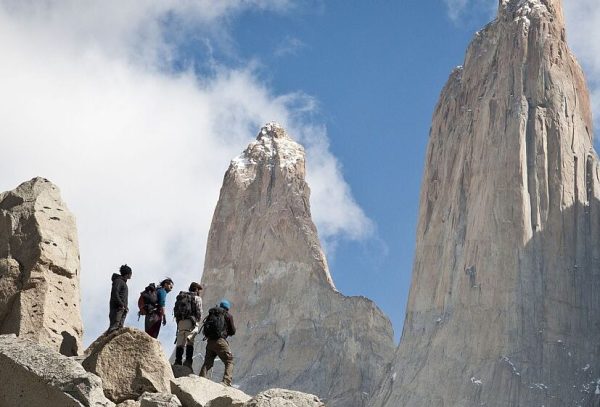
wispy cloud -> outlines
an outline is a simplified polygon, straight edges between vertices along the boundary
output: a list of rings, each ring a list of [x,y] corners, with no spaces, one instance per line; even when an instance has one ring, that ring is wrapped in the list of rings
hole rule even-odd
[[[286,36],[280,44],[278,45],[274,51],[274,55],[278,57],[282,57],[286,56],[295,55],[302,49],[306,47],[306,44],[296,37]]]
[[[253,6],[276,12],[288,12],[293,5],[285,0],[158,1],[154,2],[122,1],[84,2],[66,0],[35,2],[0,1],[0,48],[3,62],[0,66],[0,140],[3,156],[0,165],[0,190],[12,189],[23,181],[39,175],[49,178],[62,188],[63,196],[78,220],[82,266],[83,313],[87,343],[106,329],[110,274],[127,261],[134,269],[129,305],[134,308],[135,296],[148,283],[169,275],[177,281],[176,290],[186,287],[192,279],[200,280],[208,230],[224,173],[231,158],[239,154],[265,121],[278,120],[307,147],[309,180],[313,186],[312,205],[322,237],[328,242],[341,238],[359,239],[369,234],[370,222],[353,198],[335,157],[328,151],[326,132],[306,118],[317,107],[313,99],[301,93],[278,95],[262,82],[252,63],[233,69],[212,60],[210,73],[202,76],[192,69],[174,69],[178,46],[186,37],[172,27],[193,31],[200,38],[218,38],[234,16]],[[174,327],[172,322],[162,338],[170,347]],[[338,206],[335,214],[328,213],[333,201]]]

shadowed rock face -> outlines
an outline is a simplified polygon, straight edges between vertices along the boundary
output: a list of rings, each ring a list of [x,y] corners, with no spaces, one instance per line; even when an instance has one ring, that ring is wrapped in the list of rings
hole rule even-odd
[[[466,54],[465,64],[454,71],[441,95],[433,117],[421,195],[415,262],[405,325],[396,358],[372,406],[592,406],[600,374],[599,345],[600,329],[600,244],[599,168],[592,142],[592,124],[588,93],[581,69],[567,47],[560,1],[542,0],[501,1],[497,19],[477,33]]]
[[[390,322],[372,302],[364,297],[344,297],[334,287],[310,212],[309,203],[309,188],[305,181],[304,149],[275,124],[267,124],[242,155],[233,160],[225,176],[209,234],[203,279],[206,286],[204,301],[206,310],[224,297],[230,299],[238,333],[229,340],[235,357],[234,383],[250,395],[272,387],[283,387],[317,394],[330,406],[363,406],[393,353],[393,334]],[[199,341],[196,348],[203,351],[204,343]]]
[[[47,346],[68,356],[80,353],[83,328],[80,311],[79,272],[79,252],[75,219],[62,200],[58,188],[46,179],[34,178],[12,191],[0,193],[0,334],[14,333],[21,337]]]

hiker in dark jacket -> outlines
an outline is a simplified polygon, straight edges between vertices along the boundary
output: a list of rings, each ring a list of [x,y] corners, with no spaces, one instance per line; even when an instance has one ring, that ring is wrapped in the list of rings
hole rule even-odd
[[[111,295],[109,305],[110,312],[109,313],[109,318],[110,324],[107,332],[111,332],[123,327],[128,310],[128,293],[127,280],[131,278],[132,274],[132,269],[126,264],[121,266],[119,270],[120,274],[114,273],[112,276],[112,284]]]
[[[151,337],[156,338],[158,337],[162,323],[163,326],[167,324],[165,311],[166,299],[167,294],[173,289],[174,285],[172,278],[167,278],[160,282],[160,287],[156,290],[157,298],[157,305],[155,311],[146,316],[145,330]]]
[[[207,338],[207,342],[204,363],[199,373],[200,377],[206,377],[209,370],[213,367],[215,358],[218,356],[225,365],[224,375],[221,383],[227,386],[231,386],[233,377],[233,357],[226,337],[235,335],[236,330],[233,318],[229,312],[230,304],[228,300],[222,300],[218,306],[224,310],[225,330],[221,334],[219,338]]]

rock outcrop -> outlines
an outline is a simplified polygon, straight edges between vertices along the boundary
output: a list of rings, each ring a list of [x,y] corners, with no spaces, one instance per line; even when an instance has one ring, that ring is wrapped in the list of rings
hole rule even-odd
[[[240,390],[213,382],[207,379],[196,376],[188,376],[175,379],[171,381],[171,393],[177,396],[181,402],[183,407],[242,407],[251,397]]]
[[[588,93],[582,71],[567,47],[560,0],[501,0],[497,19],[477,33],[469,47],[463,67],[456,68],[445,87],[433,117],[421,195],[415,262],[405,324],[395,361],[372,405],[376,407],[417,406],[592,406],[598,403],[600,367],[598,314],[600,310],[600,222],[598,158],[593,148],[592,123]]]
[[[75,355],[81,351],[82,327],[79,290],[80,266],[77,234],[74,216],[69,211],[61,198],[58,188],[46,179],[34,178],[12,191],[0,193],[0,334],[12,333],[50,347],[68,356]]]
[[[59,353],[52,349],[29,340],[12,335],[0,335],[0,406],[5,407],[21,406],[36,407],[56,406],[75,407],[89,406],[100,407],[111,407],[115,405],[105,397],[102,390],[102,382],[100,378],[88,372],[77,362]]]
[[[161,347],[160,342],[143,332],[133,328],[124,328],[102,336],[86,350],[86,358],[82,364],[86,370],[99,376],[102,380],[105,396],[117,403],[130,399],[134,400],[139,398],[144,392],[161,393],[170,393],[170,380],[174,378],[170,365]]]
[[[235,358],[234,383],[247,393],[254,394],[272,387],[282,387],[318,394],[331,407],[364,406],[394,352],[393,333],[390,322],[370,300],[362,297],[345,297],[335,289],[310,213],[309,188],[305,181],[305,159],[303,147],[292,140],[279,125],[272,123],[262,128],[256,140],[239,156],[232,161],[226,173],[210,229],[202,281],[206,285],[204,302],[207,309],[224,296],[233,303],[232,313],[237,322],[238,333],[230,340]],[[203,342],[198,341],[196,349],[203,351]]]
[[[309,394],[282,389],[271,389],[259,394],[243,405],[246,407],[326,407],[316,396]]]

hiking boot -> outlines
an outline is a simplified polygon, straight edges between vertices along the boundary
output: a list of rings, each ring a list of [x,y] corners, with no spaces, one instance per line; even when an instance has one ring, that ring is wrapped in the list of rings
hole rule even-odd
[[[193,360],[193,356],[194,346],[192,345],[187,345],[185,349],[185,353],[186,355],[185,362],[182,364],[185,366],[192,368]]]
[[[176,347],[176,349],[175,360],[174,365],[182,365],[182,361],[184,350],[184,348],[182,347]]]

